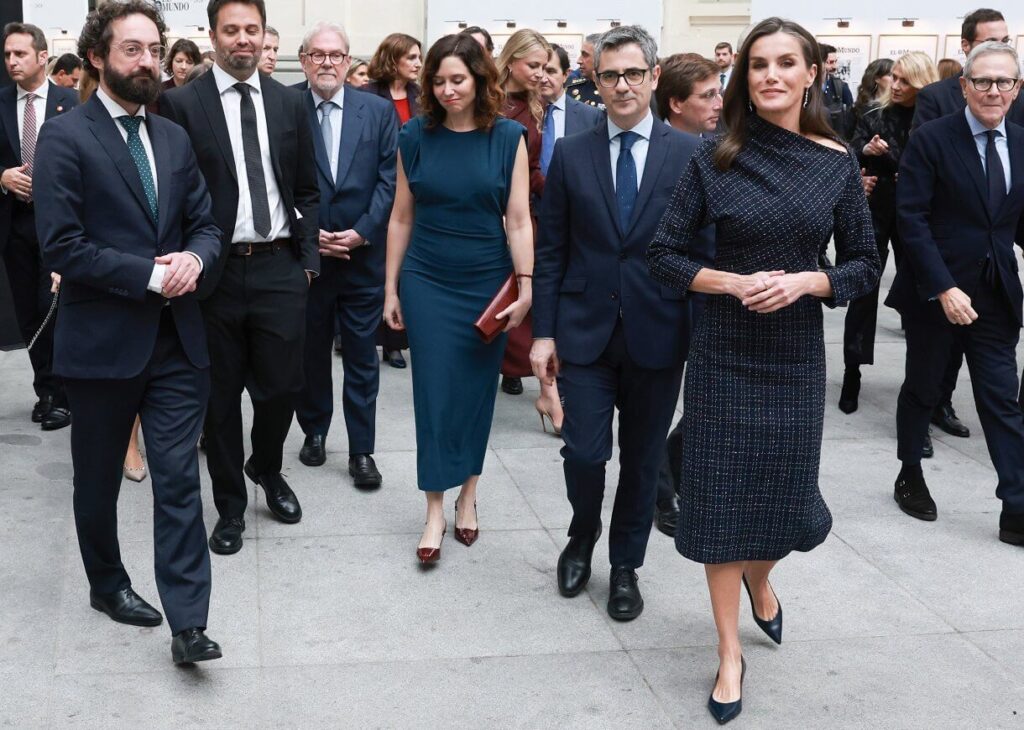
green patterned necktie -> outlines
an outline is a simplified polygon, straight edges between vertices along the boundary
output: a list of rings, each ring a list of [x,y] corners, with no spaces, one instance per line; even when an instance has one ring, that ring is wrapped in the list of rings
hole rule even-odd
[[[127,145],[138,171],[154,222],[158,222],[158,209],[156,189],[147,155],[139,133],[140,126],[144,118],[140,116],[120,116],[118,120],[127,133]]]

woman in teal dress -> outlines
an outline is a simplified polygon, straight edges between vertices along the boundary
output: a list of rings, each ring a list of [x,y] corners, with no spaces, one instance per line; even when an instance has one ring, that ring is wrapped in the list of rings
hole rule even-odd
[[[454,535],[461,543],[471,545],[477,537],[476,492],[487,446],[506,334],[485,345],[472,325],[514,269],[521,289],[518,300],[498,316],[509,321],[504,331],[519,325],[530,308],[532,294],[533,238],[529,207],[529,173],[523,126],[500,116],[502,97],[495,66],[472,36],[450,35],[438,40],[429,51],[423,68],[422,115],[408,122],[400,132],[396,198],[388,230],[384,317],[389,327],[407,330],[413,362],[413,390],[416,430],[418,487],[426,493],[428,519],[416,553],[423,564],[437,562],[447,525],[443,511],[444,490],[461,485],[456,504]]]

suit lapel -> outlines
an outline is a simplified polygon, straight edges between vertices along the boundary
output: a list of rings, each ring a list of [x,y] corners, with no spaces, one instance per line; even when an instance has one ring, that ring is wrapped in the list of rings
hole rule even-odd
[[[3,96],[0,105],[0,113],[14,157],[20,161],[21,157],[20,138],[18,132],[17,107],[17,85],[10,85],[0,91]]]
[[[565,101],[565,118],[564,133],[566,137],[574,133],[576,129],[577,115],[577,110],[571,99],[566,94]]]
[[[316,163],[320,174],[333,186],[334,182],[332,178],[329,162],[323,137],[318,121],[318,114],[316,108],[316,104],[311,91],[307,90],[305,93],[308,115],[314,147]]]
[[[85,112],[90,121],[90,129],[101,147],[112,160],[116,169],[127,185],[142,208],[147,219],[152,223],[152,218],[149,206],[137,168],[125,142],[117,128],[116,124],[97,97],[93,96],[86,107]]]
[[[618,210],[611,173],[610,148],[607,125],[599,125],[593,130],[591,141],[591,155],[595,170],[595,175],[607,206],[609,216],[617,228],[620,238],[623,234],[623,229],[619,222]]]
[[[149,123],[153,116],[147,114],[147,130],[153,150],[157,177],[158,209],[158,245],[169,220],[168,210],[170,205],[171,179],[173,161],[165,131],[161,125]]]
[[[1006,126],[1007,134],[1007,143],[1010,162],[1011,183],[1006,197],[1000,209],[1000,213],[1011,201],[1018,198],[1020,190],[1024,189],[1024,136],[1019,133],[1016,126],[1008,122]]]
[[[363,105],[358,101],[355,94],[350,94],[346,89],[343,94],[342,125],[341,129],[337,176],[335,183],[336,188],[340,187],[351,166],[365,122]]]
[[[232,178],[237,182],[237,175],[231,142],[220,96],[213,73],[207,73],[189,85],[194,89],[200,100],[200,105],[206,115],[216,142]]]
[[[667,125],[656,123],[653,126],[647,152],[643,176],[634,208],[632,219],[626,229],[627,236],[635,225],[645,205],[657,183],[664,160],[662,148],[669,133]]]
[[[47,93],[46,104],[45,108],[44,121],[53,117],[64,110],[62,104],[59,112],[57,108],[59,106],[56,92],[57,86],[51,82],[49,82]]]
[[[953,147],[968,171],[970,176],[973,181],[984,208],[991,219],[993,213],[989,208],[987,180],[978,153],[975,141],[965,117],[960,113],[953,136]]]
[[[261,91],[263,98],[272,166],[278,183],[284,179],[281,171],[280,158],[281,114],[276,111],[284,109],[283,100],[276,85],[266,77],[258,74]]]

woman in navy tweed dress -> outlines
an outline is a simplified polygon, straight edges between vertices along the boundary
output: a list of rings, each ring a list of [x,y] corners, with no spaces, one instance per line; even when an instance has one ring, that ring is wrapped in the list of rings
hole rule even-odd
[[[809,551],[826,539],[833,520],[817,486],[826,388],[822,305],[839,306],[870,291],[879,278],[879,260],[856,158],[828,128],[817,71],[821,64],[815,40],[799,25],[773,17],[757,25],[739,53],[723,110],[730,132],[719,141],[706,141],[694,155],[673,196],[648,255],[652,275],[664,284],[682,290],[710,294],[691,346],[684,395],[684,449],[677,549],[686,557],[705,564],[719,639],[720,672],[708,708],[723,723],[739,714],[743,664],[738,633],[740,582],[746,582],[756,622],[774,640],[780,643],[782,610],[767,579],[776,562],[794,550]],[[716,256],[713,268],[703,268],[688,256],[688,245],[698,230],[711,223],[716,225]],[[817,269],[818,250],[835,236],[837,266],[823,272]]]

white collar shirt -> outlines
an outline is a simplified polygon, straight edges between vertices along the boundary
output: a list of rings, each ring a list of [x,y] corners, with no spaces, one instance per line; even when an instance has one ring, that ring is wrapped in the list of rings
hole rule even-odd
[[[613,123],[609,116],[607,123],[610,147],[611,169],[613,185],[617,185],[617,165],[621,143],[618,135],[625,131],[632,131],[641,137],[633,143],[630,151],[634,158],[638,188],[642,183],[650,137],[653,131],[654,117],[649,110],[643,120],[630,130],[624,130]]]
[[[40,87],[29,92],[18,85],[17,90],[17,101],[16,99],[18,134],[19,143],[24,137],[24,114],[27,101],[26,97],[30,92],[36,96],[33,102],[36,120],[36,135],[38,139],[38,133],[45,120],[46,105],[49,88],[49,79],[45,79]]]

